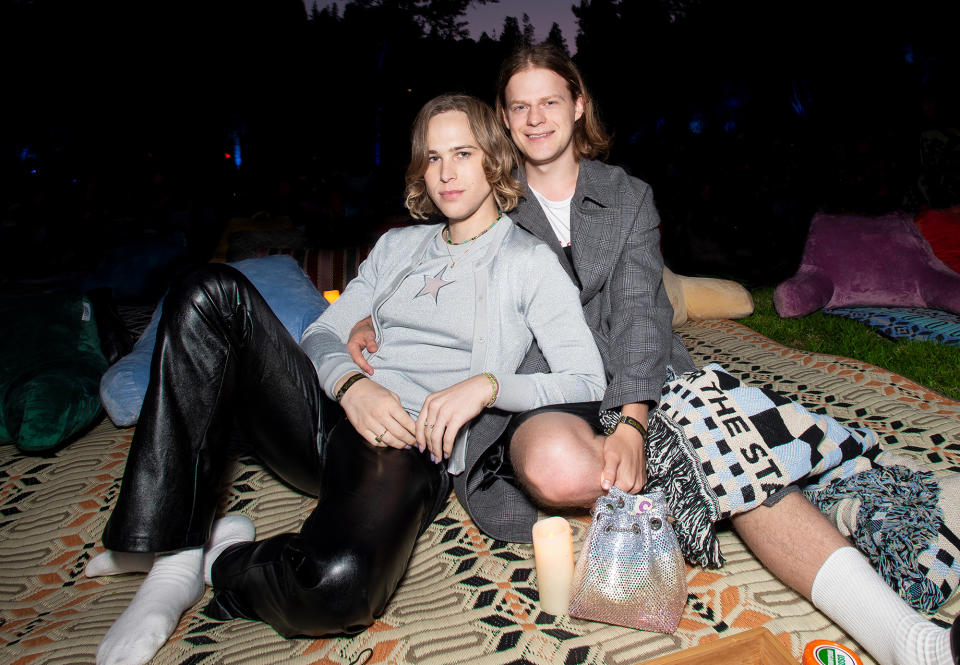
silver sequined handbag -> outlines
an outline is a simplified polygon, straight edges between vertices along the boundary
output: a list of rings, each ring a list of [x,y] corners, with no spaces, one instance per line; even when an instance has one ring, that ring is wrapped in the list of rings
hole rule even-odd
[[[632,496],[615,487],[606,495],[598,499],[593,510],[593,517],[575,567],[569,614],[575,617],[656,632],[674,633],[687,600],[686,569],[675,533],[668,519],[667,505],[662,491]]]

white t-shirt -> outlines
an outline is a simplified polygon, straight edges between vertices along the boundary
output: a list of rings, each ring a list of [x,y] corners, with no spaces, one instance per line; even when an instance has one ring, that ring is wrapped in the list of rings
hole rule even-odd
[[[539,202],[550,224],[562,247],[566,247],[570,245],[571,241],[570,236],[570,206],[572,199],[572,195],[561,201],[553,201],[548,199],[531,187],[531,190]]]

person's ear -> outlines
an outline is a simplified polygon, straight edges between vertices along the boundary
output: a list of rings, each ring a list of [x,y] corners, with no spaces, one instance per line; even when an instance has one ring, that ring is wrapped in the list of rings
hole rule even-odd
[[[584,102],[583,95],[578,96],[575,102],[575,122],[579,120],[583,116],[585,107]]]
[[[508,130],[510,129],[510,125],[508,119],[506,109],[501,109],[501,114],[503,122],[505,126]]]

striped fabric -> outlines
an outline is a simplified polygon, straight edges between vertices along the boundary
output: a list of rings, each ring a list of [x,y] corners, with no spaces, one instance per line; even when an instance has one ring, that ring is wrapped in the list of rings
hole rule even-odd
[[[873,328],[882,335],[891,339],[905,339],[926,340],[948,345],[960,347],[960,314],[934,309],[911,307],[878,307],[848,307],[822,310],[826,314],[840,316],[860,321]]]
[[[359,266],[370,252],[371,247],[367,245],[334,249],[325,249],[313,248],[301,249],[279,248],[258,248],[254,254],[258,257],[280,254],[292,256],[298,263],[310,280],[321,292],[331,290],[343,291],[347,283],[357,275]]]

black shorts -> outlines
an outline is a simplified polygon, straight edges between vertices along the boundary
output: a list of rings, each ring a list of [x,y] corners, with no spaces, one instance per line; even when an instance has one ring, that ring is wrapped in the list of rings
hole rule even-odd
[[[565,403],[548,405],[516,414],[512,417],[504,436],[508,445],[518,427],[532,417],[546,413],[565,413],[579,417],[586,422],[598,434],[603,433],[600,421],[600,401],[588,402]]]

